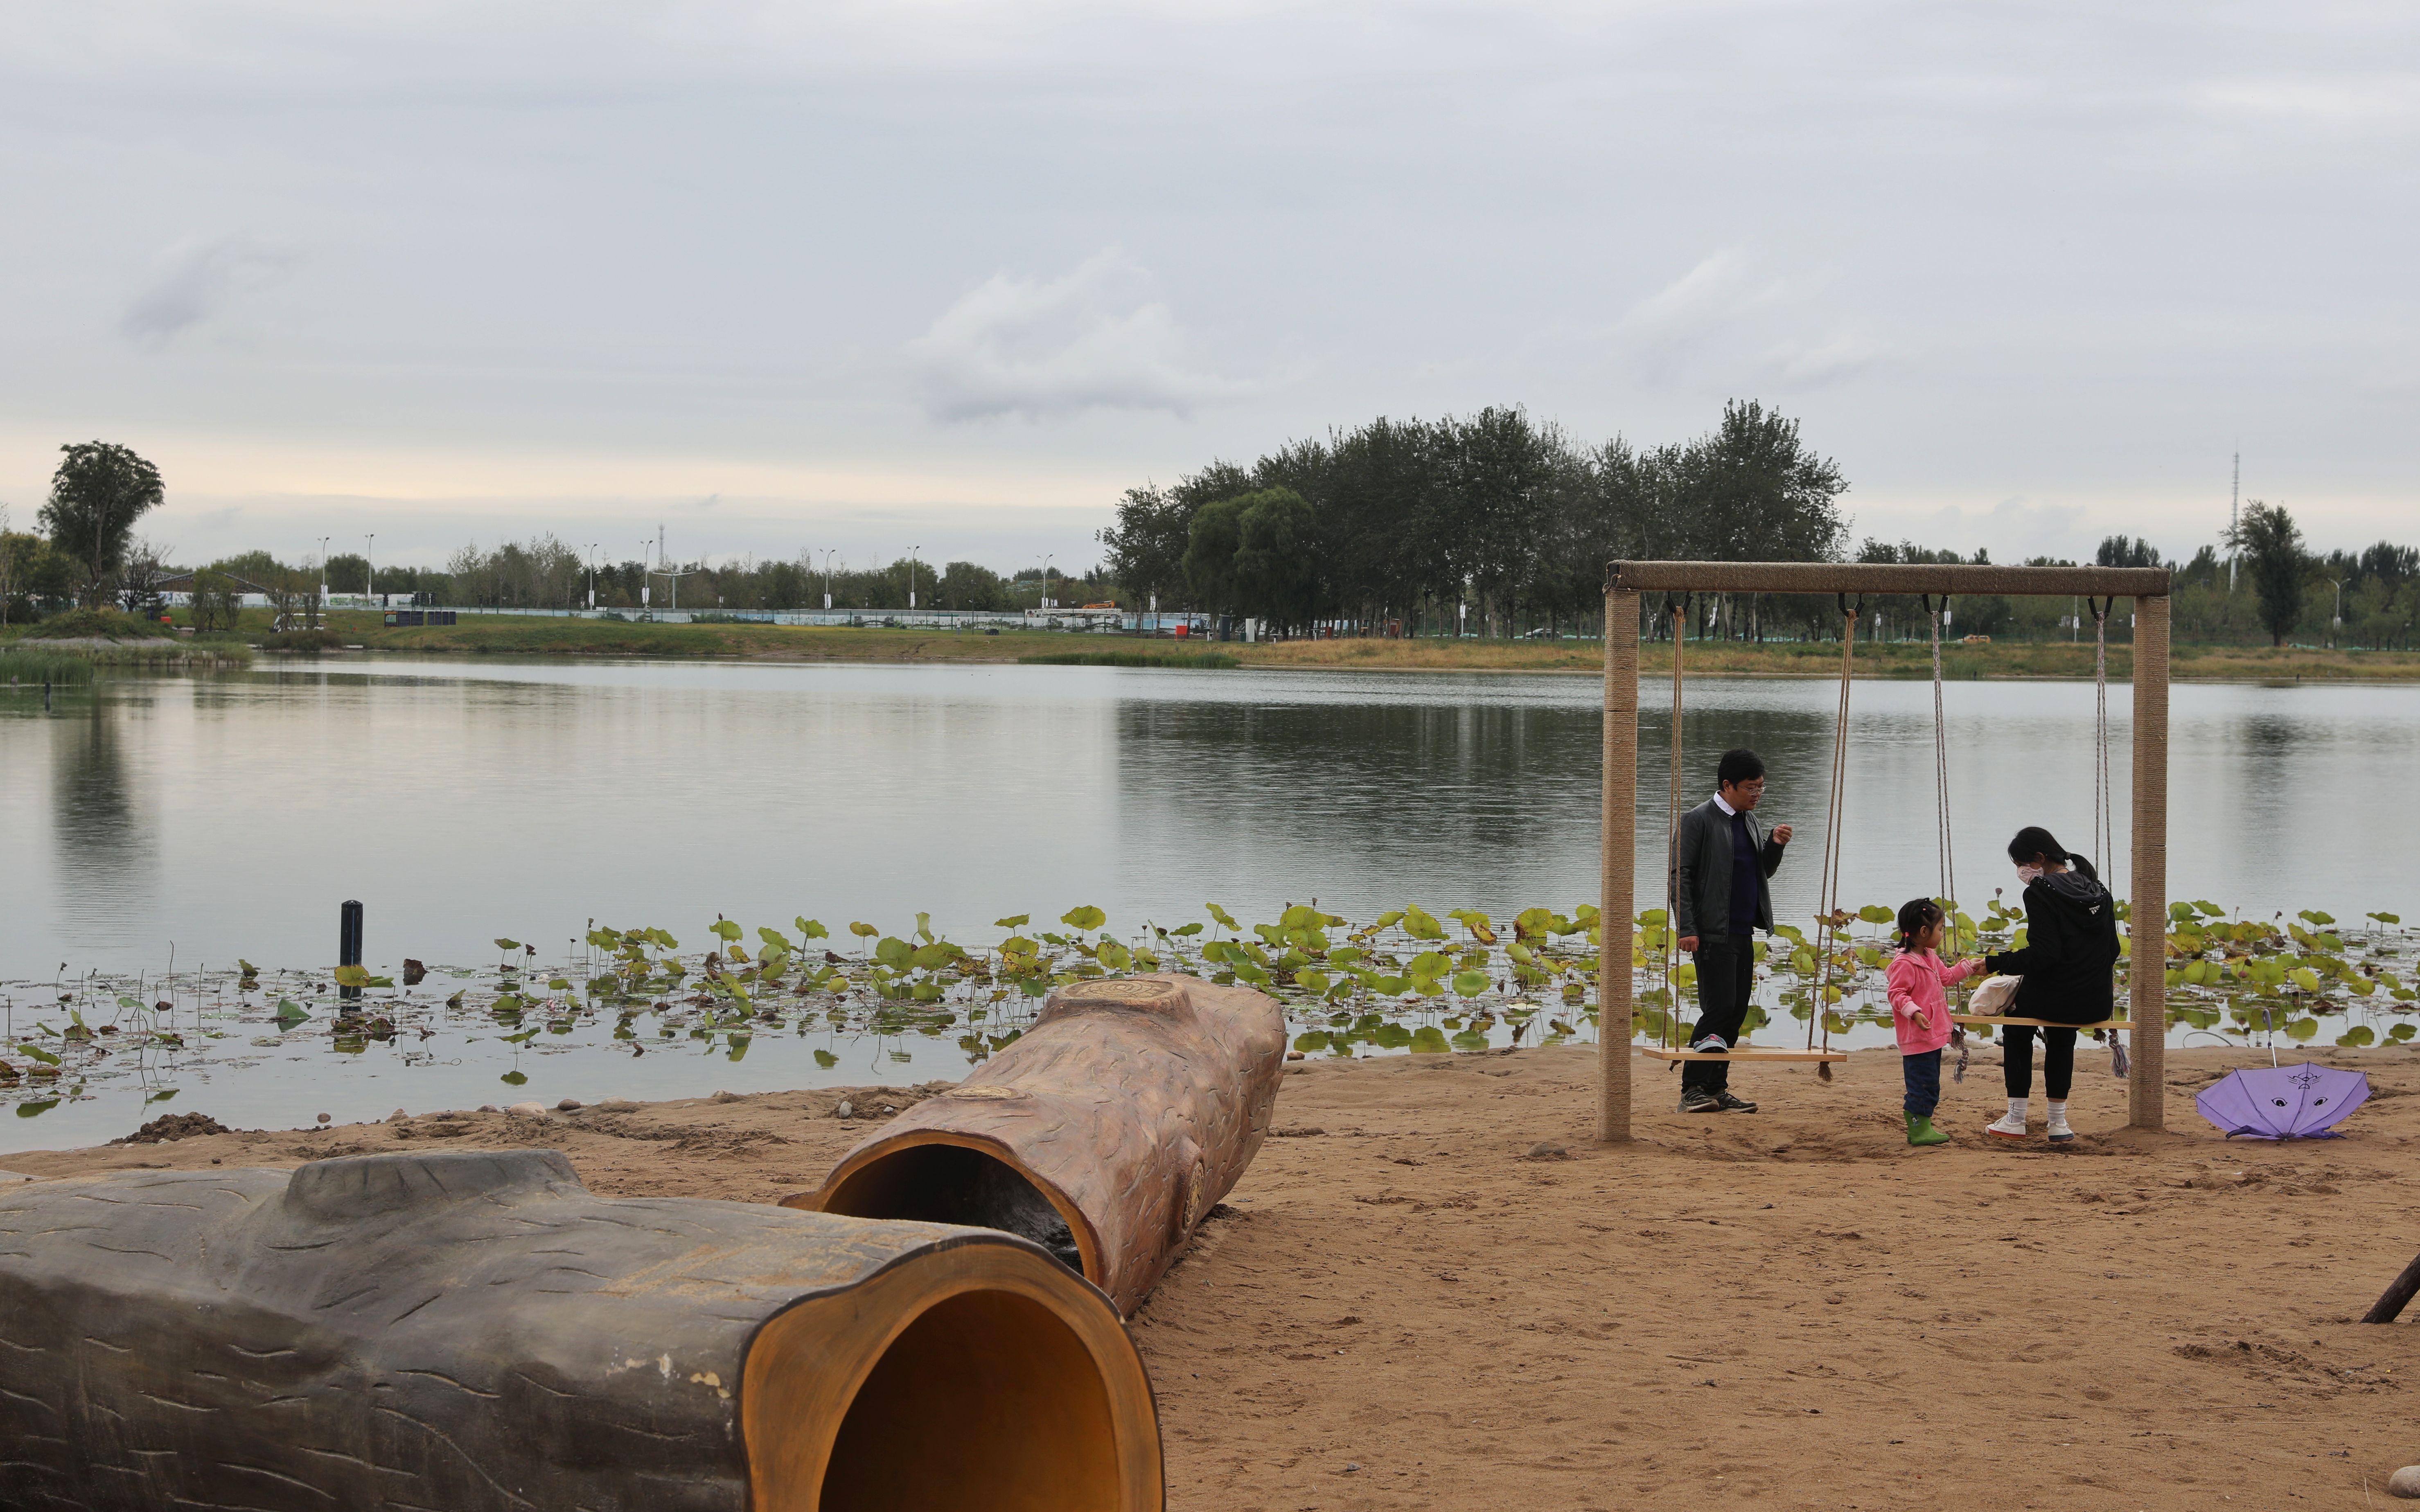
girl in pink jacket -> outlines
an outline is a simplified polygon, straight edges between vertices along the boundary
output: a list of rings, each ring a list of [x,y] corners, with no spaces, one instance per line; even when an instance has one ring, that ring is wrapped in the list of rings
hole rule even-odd
[[[1905,903],[1897,916],[1900,951],[1886,968],[1887,990],[1902,1061],[1907,1137],[1909,1145],[1921,1148],[1948,1142],[1949,1135],[1934,1127],[1931,1119],[1939,1102],[1941,1058],[1952,1030],[1944,988],[1966,979],[1981,967],[1978,959],[1947,964],[1935,954],[1947,926],[1942,906],[1928,897]]]

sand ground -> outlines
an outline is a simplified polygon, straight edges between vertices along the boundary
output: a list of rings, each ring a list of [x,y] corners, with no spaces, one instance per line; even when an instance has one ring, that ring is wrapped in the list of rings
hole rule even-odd
[[[1988,1143],[1978,1131],[1998,1109],[1997,1069],[1981,1062],[1944,1101],[1954,1145],[1915,1152],[1900,1138],[1896,1056],[1861,1052],[1826,1086],[1803,1066],[1743,1068],[1734,1086],[1764,1105],[1757,1115],[1681,1117],[1664,1068],[1641,1060],[1637,1141],[1609,1147],[1592,1140],[1594,1051],[1568,1049],[1295,1065],[1279,1102],[1276,1136],[1132,1324],[1159,1393],[1171,1507],[1195,1512],[1771,1506],[2082,1509],[2385,1506],[2385,1477],[2420,1457],[2420,1426],[2403,1382],[2420,1373],[2420,1328],[2353,1323],[2420,1244],[2419,1061],[2403,1050],[2318,1052],[2368,1072],[2377,1091],[2338,1143],[2223,1143],[2193,1114],[2191,1093],[2248,1056],[2214,1050],[2170,1051],[2168,1133],[2125,1131],[2123,1088],[2095,1051],[2081,1056],[2072,1147]],[[489,1115],[7,1157],[10,1169],[45,1176],[141,1165],[272,1165],[394,1148],[544,1145],[565,1149],[594,1190],[766,1200],[812,1185],[869,1124],[833,1114],[844,1096],[877,1117],[923,1093],[829,1089],[594,1109],[539,1119]],[[1541,1141],[1566,1146],[1567,1159],[1528,1157]]]

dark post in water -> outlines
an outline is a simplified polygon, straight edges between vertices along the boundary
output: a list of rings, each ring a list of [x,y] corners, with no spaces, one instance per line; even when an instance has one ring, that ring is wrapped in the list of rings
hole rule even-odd
[[[361,965],[363,959],[364,921],[363,904],[358,901],[347,901],[340,907],[340,927],[339,965]],[[353,986],[341,986],[339,995],[347,1000],[361,997],[361,989]]]

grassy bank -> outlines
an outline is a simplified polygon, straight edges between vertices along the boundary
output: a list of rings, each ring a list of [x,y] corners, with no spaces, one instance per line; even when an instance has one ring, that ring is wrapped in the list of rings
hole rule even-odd
[[[1199,665],[1202,655],[1229,656],[1243,667],[1599,672],[1604,654],[1600,642],[1364,639],[1204,645],[1008,630],[994,635],[967,631],[733,625],[671,625],[481,616],[449,626],[386,629],[373,616],[336,614],[330,622],[348,643],[422,654],[579,655],[795,660],[1032,662],[1134,656]],[[2420,653],[2317,651],[2180,646],[2171,657],[2174,677],[2199,680],[2420,681]],[[1945,648],[1945,672],[1952,678],[2081,678],[2093,673],[2090,643],[2001,641]],[[1691,642],[1684,652],[1692,674],[1837,676],[1840,654],[1838,644]],[[1862,676],[1930,677],[1931,647],[1920,642],[1859,646],[1856,665]],[[1643,646],[1642,663],[1652,673],[1669,665],[1669,645]],[[2109,654],[2113,678],[2131,676],[2131,647],[2114,646]]]
[[[467,614],[456,625],[387,628],[376,612],[340,611],[328,614],[326,642],[411,655],[702,658],[787,661],[989,662],[1219,666],[1226,657],[1241,667],[1594,673],[1602,671],[1602,644],[1579,640],[1512,641],[1435,639],[1304,640],[1255,644],[1158,640],[1042,632],[792,626],[753,624],[664,624]],[[2226,646],[2178,646],[2171,670],[2178,680],[2420,682],[2420,653],[2321,651]],[[2090,643],[2003,641],[1945,648],[1945,671],[1950,678],[2088,678],[2093,671]],[[1838,644],[1690,642],[1684,660],[1691,674],[1827,677],[1838,672]],[[1859,644],[1856,666],[1861,676],[1919,679],[1931,676],[1930,647],[1922,642]],[[145,660],[249,641],[277,651],[265,613],[253,610],[235,635],[159,642],[118,655]],[[1652,676],[1669,666],[1669,644],[1642,646],[1642,665]],[[2111,647],[2110,674],[2120,681],[2132,675],[2131,647]]]

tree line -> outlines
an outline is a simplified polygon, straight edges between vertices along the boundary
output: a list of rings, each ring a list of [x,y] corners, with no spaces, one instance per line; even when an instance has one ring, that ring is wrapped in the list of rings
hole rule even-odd
[[[1248,467],[1218,460],[1169,485],[1129,488],[1100,538],[1107,560],[1074,577],[1037,565],[1004,574],[968,560],[849,564],[803,551],[794,559],[592,563],[558,535],[461,548],[441,566],[370,565],[358,552],[294,565],[255,549],[186,572],[135,527],[165,496],[159,470],[126,446],[99,440],[67,445],[33,532],[12,532],[0,507],[0,625],[85,603],[155,609],[167,583],[192,593],[197,628],[231,628],[240,594],[266,593],[281,611],[316,609],[319,590],[423,595],[430,602],[501,609],[641,608],[706,611],[821,609],[880,611],[918,608],[1011,611],[1051,600],[1253,616],[1280,635],[1326,620],[1419,633],[1516,634],[1527,628],[1597,630],[1606,562],[1652,559],[1989,563],[1989,554],[1866,539],[1852,548],[1838,502],[1848,485],[1838,466],[1805,444],[1797,423],[1755,402],[1731,402],[1712,430],[1691,440],[1641,448],[1620,437],[1590,446],[1512,407],[1427,422],[1383,419],[1281,446]],[[2099,565],[2166,565],[2176,574],[2171,623],[2182,641],[2411,648],[2420,610],[2420,549],[2382,541],[2358,551],[2313,552],[2287,508],[2253,500],[2232,530],[2180,563],[2139,536],[2113,535],[2100,543]],[[1683,633],[1731,639],[1838,634],[1837,603],[1823,594],[1693,598]],[[2080,604],[1978,596],[1952,607],[1954,632],[2034,638],[2090,633]],[[1930,633],[1919,605],[1868,600],[1885,636]]]
[[[1109,574],[1132,598],[1262,619],[1281,633],[1330,618],[1439,633],[1512,634],[1526,626],[1586,628],[1601,614],[1605,563],[1619,559],[1828,560],[1839,554],[1847,531],[1837,502],[1848,485],[1838,464],[1807,447],[1797,423],[1755,402],[1731,402],[1711,432],[1688,441],[1639,448],[1621,437],[1588,445],[1514,406],[1430,421],[1384,419],[1287,444],[1246,466],[1218,460],[1165,486],[1149,483],[1127,490],[1102,541]],[[1807,605],[1762,603],[1796,619]]]

